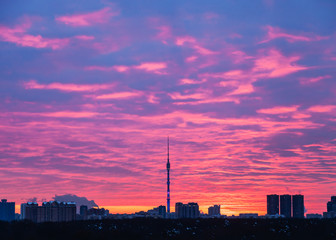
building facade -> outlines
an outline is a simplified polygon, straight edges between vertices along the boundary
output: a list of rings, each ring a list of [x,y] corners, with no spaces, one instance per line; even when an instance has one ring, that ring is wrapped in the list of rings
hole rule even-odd
[[[191,202],[187,204],[184,204],[180,202],[179,202],[175,204],[175,214],[176,218],[198,218],[200,215],[199,206],[197,203]]]
[[[275,194],[271,194],[273,195],[267,195],[267,214],[270,215],[274,215],[279,214],[279,195]]]
[[[80,212],[81,220],[87,220],[88,216],[87,218],[88,214],[88,206],[82,205],[80,207]]]
[[[280,195],[280,215],[282,215],[287,218],[291,218],[292,216],[291,212],[292,210],[292,202],[291,195],[285,194],[287,195]]]
[[[292,196],[293,214],[293,218],[304,218],[304,196],[300,194],[296,195],[294,195]]]
[[[54,201],[48,202],[43,202],[41,206],[34,202],[30,202],[21,205],[21,210],[22,218],[38,223],[43,222],[63,222],[72,221],[76,220],[76,204],[72,202],[67,202],[69,203]]]
[[[220,205],[213,205],[215,206],[210,206],[208,209],[208,215],[211,216],[218,216],[222,215],[220,213]]]
[[[323,215],[324,218],[335,218],[336,216],[336,196],[331,196],[331,201],[327,202],[327,212],[324,212]]]
[[[7,199],[2,199],[0,203],[0,220],[3,221],[11,221],[15,220],[15,202],[7,202]]]

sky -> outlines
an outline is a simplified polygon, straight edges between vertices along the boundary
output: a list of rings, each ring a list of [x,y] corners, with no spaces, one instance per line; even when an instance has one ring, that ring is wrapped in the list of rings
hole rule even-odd
[[[255,213],[266,214],[266,194],[304,194],[306,213],[323,213],[331,195],[336,195],[336,1],[330,0],[261,0],[257,1],[231,0],[140,0],[111,1],[107,0],[57,0],[1,0],[0,13],[0,196],[19,204],[33,198],[39,201],[52,199],[56,195],[74,195],[86,198],[114,212],[132,212],[166,204],[166,181],[167,135],[170,138],[171,184],[171,202],[198,202],[204,213],[209,205],[220,204],[222,214]]]

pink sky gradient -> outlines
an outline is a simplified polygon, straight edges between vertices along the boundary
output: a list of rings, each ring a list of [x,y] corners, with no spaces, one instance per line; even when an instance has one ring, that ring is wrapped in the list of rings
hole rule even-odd
[[[264,1],[216,1],[212,3],[193,1],[159,1],[142,2],[125,0],[112,3],[108,1],[67,2],[62,0],[52,8],[42,1],[10,3],[4,6],[0,21],[0,133],[0,171],[1,196],[19,204],[35,197],[40,201],[52,199],[54,195],[73,194],[94,200],[100,206],[107,206],[113,212],[133,212],[147,209],[166,203],[166,136],[171,138],[171,202],[198,202],[204,212],[209,205],[221,204],[223,214],[253,213],[266,214],[266,194],[304,194],[307,213],[322,213],[331,195],[336,195],[336,97],[336,50],[335,3],[312,1],[299,7],[293,3],[281,1],[268,4]]]

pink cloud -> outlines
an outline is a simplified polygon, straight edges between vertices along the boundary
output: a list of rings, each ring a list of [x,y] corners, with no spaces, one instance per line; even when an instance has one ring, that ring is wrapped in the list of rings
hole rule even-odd
[[[295,56],[287,57],[283,55],[279,51],[275,49],[271,49],[256,57],[254,57],[254,65],[251,70],[231,70],[226,72],[212,73],[204,73],[199,75],[203,77],[221,78],[226,79],[243,80],[250,79],[250,82],[253,82],[261,78],[272,78],[284,76],[300,71],[308,69],[308,67],[295,64],[300,58],[299,56]]]
[[[56,83],[44,84],[40,84],[36,82],[38,81],[32,80],[28,82],[26,82],[23,84],[26,89],[50,89],[63,91],[68,92],[76,92],[91,91],[95,91],[105,89],[109,89],[115,85],[113,84],[67,84],[55,82]]]
[[[183,78],[184,79],[180,79],[179,84],[180,85],[195,84],[200,84],[206,82],[206,79],[198,80],[198,81],[193,79]]]
[[[138,65],[129,66],[125,66],[121,65],[107,67],[103,66],[88,66],[83,69],[88,70],[107,71],[112,71],[125,72],[131,70],[131,69],[136,70],[141,70],[154,73],[157,74],[165,74],[165,72],[161,71],[167,68],[167,63],[163,62],[146,62]]]
[[[230,93],[228,94],[231,95],[235,95],[248,94],[254,92],[254,88],[252,84],[240,84],[237,89],[236,89]]]
[[[179,100],[196,99],[204,99],[208,96],[207,95],[206,93],[197,93],[182,95],[181,93],[177,92],[173,93],[169,93],[168,95],[174,100]]]
[[[204,55],[214,55],[219,54],[219,52],[213,51],[205,48],[198,45],[193,45],[193,47],[199,54]]]
[[[279,51],[275,49],[270,50],[262,51],[260,55],[255,57],[248,57],[254,60],[254,64],[251,68],[246,70],[242,70],[238,69],[225,72],[221,72],[213,73],[214,72],[198,74],[200,78],[216,78],[229,80],[219,82],[219,85],[223,87],[235,87],[235,89],[227,95],[236,95],[249,94],[254,92],[254,88],[252,84],[253,83],[260,79],[271,78],[286,76],[293,73],[307,69],[309,67],[301,66],[294,63],[301,58],[298,56],[292,56],[288,57],[283,55]]]
[[[167,44],[167,39],[171,38],[172,36],[172,31],[170,26],[164,25],[163,26],[159,26],[155,28],[160,32],[155,36],[155,39],[159,39],[165,44]]]
[[[80,35],[78,36],[73,37],[81,40],[93,40],[96,38],[94,36]]]
[[[116,66],[107,67],[103,66],[88,66],[83,69],[88,70],[92,71],[94,70],[101,71],[113,71],[124,72],[130,69],[130,67],[128,66],[118,65]]]
[[[250,56],[248,56],[245,52],[237,50],[236,50],[231,52],[232,58],[234,63],[240,63],[246,60],[254,58]]]
[[[308,69],[308,67],[297,65],[294,63],[300,59],[300,56],[295,56],[287,57],[283,55],[277,50],[271,49],[266,54],[262,55],[255,60],[255,65],[251,71],[256,74],[260,77],[271,78],[279,77],[288,75],[299,71]]]
[[[13,28],[5,27],[7,26],[1,26],[0,24],[0,40],[3,41],[15,43],[17,45],[25,47],[42,48],[50,48],[54,50],[63,48],[67,45],[69,44],[70,40],[69,38],[44,38],[40,35],[31,35],[26,33],[29,28],[30,28],[31,24],[32,23],[24,23],[26,24],[18,25]]]
[[[163,62],[147,62],[145,63],[141,63],[140,65],[136,66],[134,66],[135,69],[146,70],[144,71],[155,72],[160,72],[160,70],[165,69],[167,66],[167,64]]]
[[[327,39],[329,39],[329,37],[316,36],[312,36],[308,37],[309,36],[295,35],[286,33],[278,27],[267,26],[265,27],[267,30],[267,37],[262,41],[259,43],[264,43],[279,38],[284,38],[289,42],[294,43],[292,42],[303,41],[309,42],[312,41],[317,41]]]
[[[176,37],[175,44],[178,46],[182,46],[186,45],[191,48],[195,50],[197,52],[202,55],[215,55],[219,54],[219,52],[213,51],[206,48],[197,43],[197,41],[194,37],[190,36],[182,36],[180,37]]]
[[[336,107],[336,105],[316,105],[311,107],[307,110],[311,112],[322,113],[332,112],[335,113]]]
[[[178,100],[173,104],[178,105],[196,105],[210,103],[231,102],[239,103],[239,100],[235,98],[223,96],[212,96],[212,92],[200,89],[198,92],[192,93],[188,93],[182,94],[178,92],[171,93],[167,94],[174,100]]]
[[[94,12],[88,13],[70,15],[66,16],[62,16],[56,17],[56,21],[75,27],[87,26],[91,26],[96,24],[100,24],[108,22],[111,17],[119,15],[119,11],[113,11],[110,7],[106,7],[102,9]]]
[[[95,99],[103,100],[116,99],[128,99],[141,96],[144,94],[140,92],[115,92],[117,93],[106,94],[95,96]]]
[[[294,113],[292,116],[292,118],[296,119],[300,119],[309,118],[311,117],[311,115],[303,113]]]
[[[288,106],[290,107],[284,106],[278,106],[276,107],[264,109],[260,109],[256,111],[259,113],[266,114],[270,114],[274,115],[288,113],[296,112],[298,108],[298,106]]]
[[[185,44],[186,43],[196,43],[196,39],[194,37],[188,36],[185,36],[181,37],[177,37],[175,43],[177,44],[175,45],[181,46]]]
[[[215,78],[232,79],[236,79],[236,80],[248,77],[242,70],[233,70],[225,72],[210,74],[204,74],[204,76],[210,76]]]
[[[311,78],[300,78],[300,83],[303,84],[309,84],[318,82],[325,79],[329,79],[333,77],[329,75],[324,75],[326,76],[322,76]]]
[[[63,112],[57,112],[43,113],[39,113],[39,115],[49,117],[53,117],[76,118],[88,118],[93,117],[99,114],[95,112],[77,112],[69,111],[65,111]]]
[[[185,60],[185,62],[189,62],[187,63],[193,62],[199,58],[196,56],[189,56],[191,57],[187,57]]]

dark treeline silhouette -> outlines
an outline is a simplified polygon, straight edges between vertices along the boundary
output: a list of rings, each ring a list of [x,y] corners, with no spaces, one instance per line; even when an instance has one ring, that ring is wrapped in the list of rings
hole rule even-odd
[[[38,224],[28,221],[0,222],[1,239],[40,240],[50,239],[48,240],[87,239],[135,239],[139,240],[146,239],[207,239],[308,239],[336,239],[336,219],[229,219],[181,219],[177,220],[161,219],[139,219],[108,220],[68,222],[54,223],[42,223]]]

